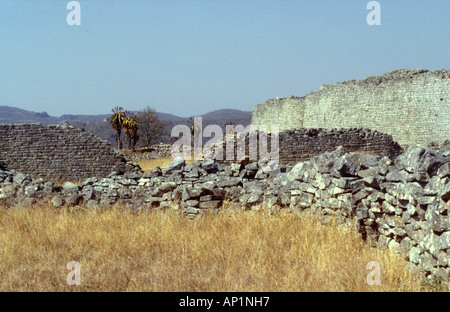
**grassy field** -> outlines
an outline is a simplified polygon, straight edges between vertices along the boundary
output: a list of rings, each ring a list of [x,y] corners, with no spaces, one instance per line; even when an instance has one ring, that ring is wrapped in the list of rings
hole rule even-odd
[[[49,203],[26,208],[15,207],[7,210],[0,206],[0,291],[232,291],[396,291],[428,291],[432,289],[420,282],[419,276],[408,271],[403,260],[388,251],[377,249],[362,241],[355,228],[331,223],[325,226],[311,216],[301,216],[285,213],[270,216],[264,211],[243,211],[224,208],[217,214],[208,214],[201,218],[189,219],[175,210],[134,212],[118,207],[104,210],[84,209],[54,209]],[[73,260],[80,264],[81,285],[68,285],[67,276],[74,268],[67,268],[67,264]],[[377,261],[380,265],[380,285],[368,285],[367,277],[373,268],[366,269],[370,261]],[[139,161],[143,170],[148,171],[157,166],[166,167],[173,159]]]
[[[387,251],[372,248],[361,240],[354,228],[332,224],[324,226],[311,216],[301,217],[291,214],[268,215],[265,211],[253,212],[224,209],[221,213],[208,215],[191,220],[176,212],[160,211],[134,213],[117,207],[101,211],[92,210],[57,210],[47,205],[26,208],[0,209],[0,291],[271,291],[427,291],[421,284],[418,276],[410,274],[405,268],[405,262]],[[71,260],[80,263],[81,285],[68,285],[67,277],[71,270],[66,267]],[[380,285],[367,285],[367,275],[372,271],[365,266],[372,261],[380,262]]]

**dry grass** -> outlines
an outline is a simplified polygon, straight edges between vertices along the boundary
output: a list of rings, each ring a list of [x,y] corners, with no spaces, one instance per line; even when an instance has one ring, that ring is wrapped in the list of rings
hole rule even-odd
[[[166,159],[155,159],[143,160],[135,161],[141,168],[144,172],[148,172],[152,170],[154,168],[158,166],[162,168],[167,168],[168,166],[173,160],[172,158],[168,158]]]
[[[144,172],[148,172],[150,171],[157,166],[161,168],[167,168],[170,163],[175,159],[172,158],[165,158],[161,159],[157,159],[143,160],[135,161],[141,168]],[[193,162],[195,160],[186,160],[186,164]]]
[[[372,248],[362,242],[355,230],[344,226],[329,225],[325,227],[312,217],[300,217],[293,214],[282,214],[271,216],[264,212],[248,212],[224,210],[220,213],[191,220],[175,212],[162,212],[158,211],[133,213],[123,209],[113,208],[101,211],[89,210],[56,210],[47,206],[24,208],[0,209],[0,291],[234,291],[423,291],[418,276],[410,274],[404,267],[405,262],[391,253]],[[366,281],[369,271],[365,268],[369,261],[379,261],[381,269],[381,286],[369,286]],[[65,267],[70,260],[81,263],[81,286],[71,286],[67,285],[67,276],[70,271]]]

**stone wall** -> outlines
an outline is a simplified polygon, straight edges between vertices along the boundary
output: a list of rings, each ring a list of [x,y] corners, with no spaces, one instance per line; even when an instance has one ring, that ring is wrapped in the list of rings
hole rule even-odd
[[[380,76],[369,77],[360,81],[347,81],[321,86],[319,91],[311,93],[303,97],[296,97],[272,99],[254,107],[252,117],[252,125],[279,125],[280,131],[285,130],[305,128],[367,128],[392,135],[393,139],[401,145],[416,143],[427,145],[433,142],[441,143],[450,138],[450,70],[431,71],[423,70],[396,70]]]
[[[114,171],[123,172],[129,169],[130,165],[122,156],[113,149],[109,143],[81,129],[70,126],[31,124],[1,124],[0,129],[0,160],[4,162],[9,170],[14,169],[33,176],[62,180],[71,180],[78,181],[88,177],[95,176],[104,177]]]
[[[135,153],[131,154],[124,154],[125,158],[129,159],[132,161],[138,161],[154,159],[163,159],[172,158],[172,145],[170,144],[158,143],[160,144],[154,144],[151,146],[147,148],[138,149]]]
[[[306,97],[298,97],[292,96],[288,98],[282,98],[268,99],[265,103],[254,107],[252,113],[252,124],[256,126],[263,125],[278,125],[281,131],[293,129],[299,129],[303,127],[304,113],[303,103],[304,103]]]
[[[394,141],[391,136],[376,131],[372,131],[368,129],[358,129],[334,129],[330,130],[322,129],[305,129],[285,131],[280,134],[280,164],[292,165],[310,158],[325,152],[329,152],[335,150],[338,146],[342,146],[346,152],[362,152],[379,156],[387,156],[393,160],[402,152],[402,148]]]
[[[307,129],[304,128],[296,130],[287,130],[279,133],[279,164],[283,166],[289,165],[293,165],[301,161],[307,160],[322,153],[332,151],[341,146],[348,152],[357,152],[380,156],[386,156],[394,160],[403,150],[399,144],[393,141],[392,136],[368,129],[359,129],[355,128],[351,129]],[[259,144],[260,140],[266,140],[267,144],[267,151],[271,153],[271,134],[260,137],[260,132],[255,130],[256,136],[256,149],[249,144],[249,131],[238,134],[245,136],[245,155],[250,155],[250,147],[257,157],[256,159],[261,159],[259,149]],[[241,141],[236,135],[234,138],[234,159],[237,159],[237,142]],[[226,158],[226,140],[221,142],[223,158],[222,159]]]
[[[393,161],[388,158],[346,153],[342,148],[315,156],[309,160],[297,163],[289,172],[277,171],[265,172],[263,161],[225,164],[213,160],[192,162],[187,165],[183,159],[176,159],[166,169],[157,167],[148,173],[128,173],[121,175],[114,173],[104,178],[93,177],[84,180],[78,185],[68,182],[58,188],[51,182],[37,180],[18,172],[0,171],[0,206],[19,205],[29,206],[48,197],[56,208],[65,205],[83,205],[89,207],[106,207],[113,204],[120,204],[132,210],[155,209],[175,209],[190,216],[223,209],[223,204],[254,210],[265,210],[273,215],[280,209],[301,214],[314,213],[324,224],[334,217],[343,223],[350,223],[356,219],[359,231],[364,238],[383,248],[388,248],[406,258],[412,270],[419,270],[424,278],[431,282],[441,281],[448,284],[450,280],[450,223],[449,217],[450,193],[450,144],[437,151],[413,144]]]

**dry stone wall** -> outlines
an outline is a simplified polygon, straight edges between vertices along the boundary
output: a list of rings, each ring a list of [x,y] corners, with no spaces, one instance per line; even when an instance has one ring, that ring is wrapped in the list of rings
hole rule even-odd
[[[254,107],[252,117],[252,124],[256,126],[261,125],[278,125],[281,131],[304,128],[367,128],[392,135],[393,139],[401,145],[416,143],[426,145],[432,142],[441,143],[450,138],[450,70],[429,71],[425,70],[396,70],[380,76],[369,77],[360,81],[347,81],[321,86],[320,90],[309,94],[303,97],[295,97],[271,99]]]
[[[172,145],[170,144],[158,143],[160,144],[155,144],[151,146],[148,148],[141,149],[136,151],[138,153],[128,154],[124,154],[125,157],[133,161],[137,161],[155,159],[159,159],[172,158]]]
[[[128,170],[133,170],[132,164],[126,161],[122,155],[114,150],[109,143],[79,128],[68,126],[32,124],[1,124],[0,129],[0,159],[9,170],[13,169],[37,177],[42,177],[60,180],[69,180],[78,181],[88,177],[95,176],[104,177],[114,171],[119,172],[124,172]]]
[[[356,219],[359,231],[364,238],[383,248],[388,248],[406,258],[412,270],[419,270],[430,283],[441,282],[447,286],[450,280],[450,228],[449,217],[450,193],[450,144],[437,151],[422,146],[412,145],[394,160],[384,157],[347,153],[341,148],[315,156],[308,160],[296,164],[291,170],[264,172],[264,161],[248,161],[225,164],[213,160],[192,162],[187,165],[183,159],[176,159],[166,169],[157,167],[148,173],[111,174],[104,178],[87,178],[78,185],[68,182],[59,188],[51,182],[33,178],[22,173],[10,171],[0,171],[0,204],[4,207],[11,205],[31,205],[48,197],[56,208],[65,205],[84,205],[88,207],[106,207],[113,204],[121,204],[132,210],[157,209],[175,209],[190,216],[200,215],[208,211],[219,211],[224,203],[242,208],[257,210],[266,210],[270,213],[275,213],[280,209],[301,214],[314,213],[326,224],[333,216],[344,223],[349,223]]]
[[[354,129],[334,129],[330,130],[324,129],[303,129],[287,131],[282,132],[279,137],[280,141],[279,143],[280,149],[279,155],[281,164],[292,165],[323,153],[335,150],[338,146],[342,146],[346,152],[362,152],[379,156],[387,156],[393,160],[402,152],[402,148],[388,135],[368,129]]]
[[[357,152],[381,156],[386,156],[394,160],[403,150],[399,144],[393,141],[392,136],[368,129],[307,129],[304,128],[296,130],[287,130],[279,133],[278,140],[278,159],[281,166],[291,166],[301,161],[307,160],[314,156],[327,152],[333,151],[340,146],[347,152]],[[260,160],[261,156],[259,148],[261,141],[266,141],[267,152],[271,154],[272,138],[272,133],[264,133],[265,135],[261,137],[261,132],[255,131],[255,140],[256,144],[251,145],[249,141],[249,135],[251,132],[247,131],[236,135],[231,140],[223,140],[218,143],[221,149],[213,149],[214,152],[218,151],[222,157],[217,159],[226,159],[227,141],[234,143],[234,159],[238,159],[238,142],[245,140],[245,155],[250,156],[252,151],[255,158]],[[210,157],[217,158],[217,153]],[[240,136],[246,137],[242,140]]]

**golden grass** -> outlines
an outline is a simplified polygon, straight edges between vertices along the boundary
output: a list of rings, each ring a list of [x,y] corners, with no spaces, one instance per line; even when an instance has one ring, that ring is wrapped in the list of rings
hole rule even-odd
[[[372,248],[361,240],[355,229],[336,225],[323,226],[314,217],[280,213],[270,217],[265,211],[253,212],[225,209],[217,214],[210,214],[191,220],[175,212],[152,211],[133,213],[124,209],[114,208],[103,210],[57,210],[47,205],[24,209],[19,207],[0,211],[0,291],[232,291],[423,291],[419,278],[406,270],[404,261],[391,253]],[[365,268],[369,261],[379,261],[381,270],[381,285],[368,286],[366,280],[369,271]],[[70,271],[65,267],[70,260],[81,263],[81,285],[67,285],[67,276]]]
[[[152,170],[154,168],[158,166],[162,168],[167,168],[168,166],[173,160],[172,158],[168,158],[166,159],[155,159],[143,160],[135,161],[141,168],[144,172],[148,172]]]
[[[148,172],[150,171],[157,166],[161,168],[167,168],[170,163],[175,159],[172,158],[163,158],[159,159],[155,159],[143,160],[135,161],[141,168],[144,172]],[[195,160],[186,160],[186,164],[193,162]]]

